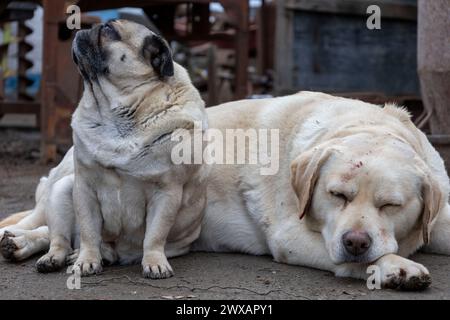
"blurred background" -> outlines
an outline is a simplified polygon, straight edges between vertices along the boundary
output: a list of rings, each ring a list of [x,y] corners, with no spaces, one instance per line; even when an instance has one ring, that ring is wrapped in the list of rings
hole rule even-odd
[[[209,106],[236,99],[249,98],[255,99],[292,93],[302,90],[322,91],[375,103],[395,102],[408,107],[416,124],[429,135],[431,141],[446,159],[450,160],[450,0],[224,0],[220,1],[138,0],[123,1],[119,0],[62,0],[16,1],[1,0],[0,7],[0,163],[4,171],[7,165],[58,161],[71,144],[70,117],[82,92],[82,82],[71,59],[70,46],[76,30],[69,30],[66,25],[67,7],[73,4],[80,6],[82,28],[88,28],[96,23],[118,18],[133,20],[141,23],[164,36],[171,44],[175,60],[187,68],[196,86]],[[377,5],[381,12],[381,29],[368,29],[366,20],[372,15],[366,11],[369,5]]]

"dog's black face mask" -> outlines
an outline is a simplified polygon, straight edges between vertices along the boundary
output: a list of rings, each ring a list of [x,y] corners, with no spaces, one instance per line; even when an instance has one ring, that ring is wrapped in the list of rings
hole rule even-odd
[[[80,30],[76,35],[72,45],[72,54],[73,60],[78,67],[83,78],[87,81],[94,81],[98,79],[98,76],[107,72],[107,53],[101,48],[100,41],[100,33],[104,25],[97,25],[89,30]]]
[[[171,51],[166,41],[143,26],[124,21],[117,25],[113,22],[97,25],[88,30],[82,30],[77,33],[72,46],[72,56],[79,69],[81,74],[85,80],[90,82],[97,81],[100,76],[108,76],[111,64],[120,63],[124,64],[129,63],[130,59],[137,59],[141,60],[153,68],[153,73],[162,78],[173,76],[174,72],[174,68]],[[134,54],[121,54],[120,61],[110,61],[115,52],[109,52],[108,45],[122,40],[124,45],[128,45],[128,50],[132,50]],[[140,28],[141,34],[137,32],[136,28]],[[124,33],[125,39],[122,38],[121,32]]]

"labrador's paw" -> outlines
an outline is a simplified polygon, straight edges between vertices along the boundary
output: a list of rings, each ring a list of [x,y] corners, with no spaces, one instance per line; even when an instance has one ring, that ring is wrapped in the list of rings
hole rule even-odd
[[[399,256],[391,254],[384,257],[377,263],[381,269],[381,283],[383,287],[392,289],[403,290],[423,290],[430,286],[432,281],[428,270],[423,265]]]
[[[66,264],[66,254],[65,250],[52,250],[46,254],[39,259],[36,263],[37,272],[46,273],[57,271],[64,267]]]
[[[73,270],[77,273],[81,274],[81,276],[87,276],[101,273],[102,269],[101,258],[96,256],[97,255],[92,255],[84,254],[84,256],[81,252],[75,263],[74,264]]]
[[[15,261],[19,261],[23,260],[27,258],[36,252],[36,239],[30,236],[31,231],[27,231],[15,230],[14,233],[9,231],[5,231],[0,241],[0,251],[3,256],[6,260]]]
[[[3,257],[7,260],[13,261],[17,260],[15,254],[19,249],[19,247],[14,240],[15,236],[14,234],[8,231],[4,231],[2,237],[0,241],[0,251]]]
[[[21,235],[23,233],[19,232],[20,233],[16,234],[15,229],[10,226],[2,228],[0,228],[0,241],[3,240],[4,237],[13,237],[17,235]]]
[[[8,232],[6,228],[0,228],[0,241],[2,240],[5,234],[5,232]]]
[[[145,278],[158,279],[162,279],[172,277],[174,273],[164,253],[158,252],[152,252],[144,255],[142,262],[143,270],[143,275]]]

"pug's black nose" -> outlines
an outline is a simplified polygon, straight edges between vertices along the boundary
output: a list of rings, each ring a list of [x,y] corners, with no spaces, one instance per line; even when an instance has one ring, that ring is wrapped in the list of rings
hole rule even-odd
[[[367,251],[371,245],[372,241],[368,233],[360,231],[349,231],[342,235],[342,241],[345,248],[347,252],[355,256],[361,255]]]

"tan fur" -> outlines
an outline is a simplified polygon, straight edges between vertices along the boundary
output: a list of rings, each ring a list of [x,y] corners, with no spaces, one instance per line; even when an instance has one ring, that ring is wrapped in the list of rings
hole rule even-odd
[[[16,224],[25,217],[29,215],[32,211],[33,210],[28,210],[16,213],[15,213],[7,217],[1,221],[0,222],[0,228],[1,228]]]

